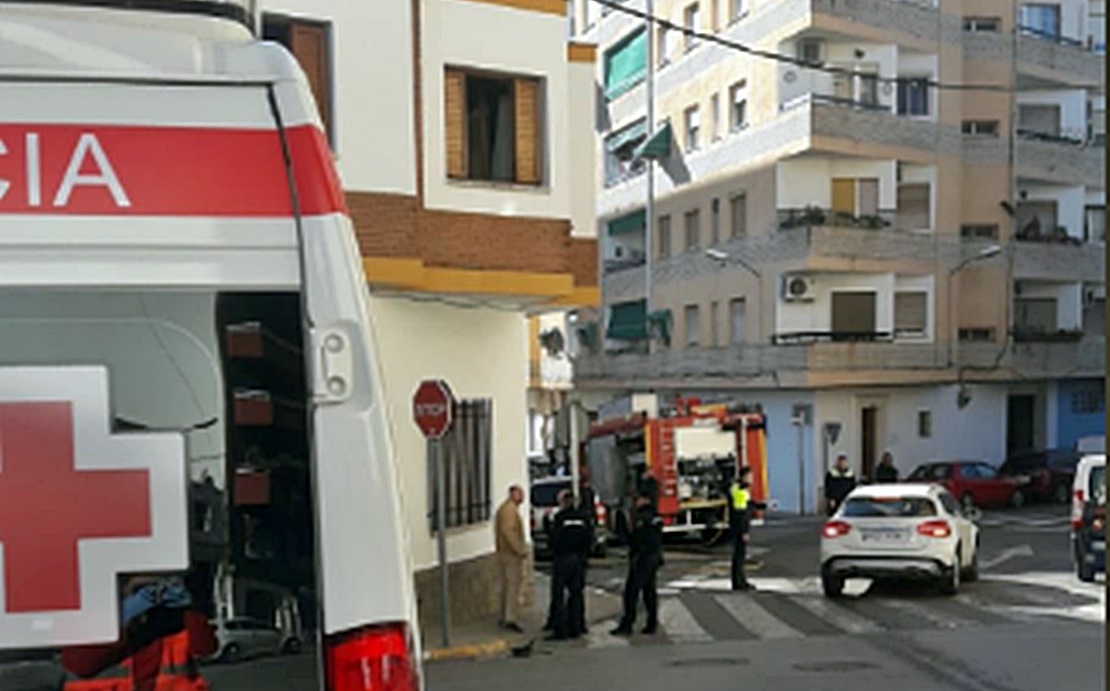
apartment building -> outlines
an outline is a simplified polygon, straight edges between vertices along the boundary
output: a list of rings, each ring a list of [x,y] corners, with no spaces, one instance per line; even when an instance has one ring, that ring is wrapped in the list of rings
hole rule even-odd
[[[1104,3],[1064,0],[1033,3],[996,0],[654,0],[654,25],[623,10],[646,12],[646,0],[628,0],[615,6],[573,0],[572,32],[599,45],[599,186],[597,210],[605,308],[574,330],[583,350],[575,362],[576,386],[598,398],[641,390],[761,404],[767,413],[771,491],[783,510],[815,509],[828,460],[843,451],[866,476],[887,449],[903,472],[930,458],[977,458],[994,462],[1023,449],[1072,446],[1082,436],[1105,433],[1105,128]]]
[[[412,421],[412,395],[422,378],[445,378],[459,402],[455,427],[447,438],[447,537],[453,622],[493,615],[496,603],[491,517],[512,483],[527,485],[526,421],[529,380],[529,315],[596,304],[599,298],[593,184],[575,185],[575,180],[592,180],[595,160],[593,126],[595,50],[568,41],[563,0],[379,0],[357,3],[340,0],[267,0],[261,4],[263,34],[288,46],[302,64],[326,125],[354,221],[371,295],[370,307],[377,338],[391,433],[402,466],[401,483],[422,620],[436,621],[438,591],[433,482],[426,443]]]

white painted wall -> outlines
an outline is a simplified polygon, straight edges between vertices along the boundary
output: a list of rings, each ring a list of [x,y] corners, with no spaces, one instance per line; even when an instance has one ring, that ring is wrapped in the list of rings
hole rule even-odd
[[[1019,93],[1018,98],[1019,110],[1021,105],[1055,105],[1060,107],[1060,132],[1062,136],[1085,140],[1087,131],[1087,91],[1080,89],[1070,90],[1032,91],[1023,91]]]
[[[568,66],[568,93],[565,100],[568,122],[568,135],[565,142],[568,153],[571,202],[570,214],[573,237],[597,237],[595,210],[597,183],[597,163],[599,140],[595,130],[595,64],[572,62]]]
[[[826,422],[839,422],[843,426],[838,441],[830,447],[828,458],[830,464],[841,451],[848,456],[851,465],[859,474],[862,443],[860,424],[861,407],[874,404],[880,408],[878,455],[887,449],[893,454],[896,466],[903,477],[918,465],[932,460],[963,459],[983,460],[996,465],[1004,459],[1006,443],[1006,391],[1003,387],[971,385],[971,403],[962,410],[956,406],[957,386],[945,386],[864,390],[817,391],[815,412],[816,428],[820,433]],[[932,417],[932,437],[918,437],[918,412],[928,410]],[[815,435],[816,477],[823,478],[825,469],[822,465],[824,457],[822,433]]]
[[[569,218],[571,214],[571,184],[573,163],[568,159],[570,128],[569,79],[565,17],[548,13],[513,9],[488,3],[447,0],[427,0],[423,6],[423,98],[425,161],[425,203],[428,208],[506,215]],[[446,171],[443,74],[446,65],[543,78],[546,123],[544,183],[540,187],[448,181]]]
[[[178,293],[147,292],[140,301],[139,293],[22,291],[0,291],[0,366],[23,365],[102,365],[108,368],[113,415],[154,427],[183,428],[214,417],[220,419],[216,426],[189,434],[188,449],[192,479],[200,479],[206,470],[220,488],[224,485],[224,413],[223,390],[215,328],[215,295],[207,292]]]
[[[899,56],[897,46],[893,44],[872,44],[852,42],[841,43],[825,41],[825,63],[850,69],[858,64],[878,64],[878,75],[885,78],[897,77],[899,69]],[[810,93],[834,95],[834,76],[828,72],[803,68],[789,63],[780,63],[777,72],[779,95],[778,103],[782,105]],[[879,103],[895,109],[897,104],[895,91],[879,86]],[[783,41],[778,52],[793,56],[797,54],[797,41]],[[856,57],[856,50],[863,51],[863,58]]]
[[[527,485],[526,435],[528,363],[526,319],[520,314],[486,309],[464,309],[433,303],[423,304],[371,294],[370,312],[379,347],[381,372],[396,454],[400,465],[400,480],[415,569],[431,568],[436,562],[436,542],[428,527],[428,483],[425,441],[411,419],[411,398],[417,384],[424,378],[443,378],[449,382],[457,398],[493,398],[492,498],[494,510],[504,498],[511,483]],[[493,552],[493,534],[490,522],[470,527],[449,531],[448,552],[451,561],[464,560]]]
[[[776,209],[794,209],[813,204],[827,210],[832,204],[832,178],[877,178],[879,182],[879,208],[883,210],[895,210],[897,202],[897,163],[893,160],[875,160],[839,159],[809,155],[779,161],[775,164],[776,182]]]
[[[1057,224],[1067,229],[1068,236],[1082,238],[1084,223],[1084,206],[1087,195],[1084,186],[1067,187],[1051,185],[1021,184],[1020,191],[1027,192],[1027,201],[1055,201],[1057,205]]]
[[[893,331],[893,295],[895,287],[895,274],[845,274],[821,273],[813,275],[815,300],[808,302],[788,302],[783,299],[781,289],[777,290],[775,334],[782,334],[812,331],[830,331],[832,326],[832,292],[876,291],[876,331]]]
[[[345,189],[413,194],[416,190],[412,47],[411,4],[402,0],[367,2],[350,2],[346,0],[260,0],[261,11],[331,22],[333,78],[333,124],[337,138],[337,164]]]

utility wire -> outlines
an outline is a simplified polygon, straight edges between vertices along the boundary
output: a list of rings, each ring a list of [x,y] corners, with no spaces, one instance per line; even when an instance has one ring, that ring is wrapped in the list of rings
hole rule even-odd
[[[624,5],[620,0],[586,0],[594,2],[618,12],[641,19],[650,24],[678,31],[687,36],[713,43],[760,58],[786,63],[802,68],[850,77],[863,75],[878,83],[899,84],[903,83],[922,84],[941,90],[966,91],[984,91],[1010,93],[1017,90],[1004,85],[948,83],[920,77],[883,77],[876,75],[861,73],[848,68],[827,65],[823,62],[812,62],[788,55],[760,49],[713,34],[703,33]]]

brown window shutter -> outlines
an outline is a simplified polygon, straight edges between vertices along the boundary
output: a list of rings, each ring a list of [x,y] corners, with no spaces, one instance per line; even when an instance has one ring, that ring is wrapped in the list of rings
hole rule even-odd
[[[447,174],[449,178],[463,179],[467,178],[466,155],[466,76],[462,71],[448,68],[445,72],[445,119]]]
[[[305,73],[325,130],[329,135],[331,131],[330,118],[330,91],[331,83],[329,67],[327,37],[326,28],[320,25],[301,23],[293,23],[290,28],[290,48]]]
[[[515,81],[515,102],[514,106],[515,122],[515,181],[522,184],[540,184],[541,142],[541,130],[539,100],[539,80],[518,77]]]

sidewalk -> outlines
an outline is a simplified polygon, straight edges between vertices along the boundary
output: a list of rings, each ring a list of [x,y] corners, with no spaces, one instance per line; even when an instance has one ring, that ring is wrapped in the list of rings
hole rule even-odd
[[[524,621],[519,622],[526,632],[519,634],[499,628],[495,620],[478,622],[452,627],[448,649],[442,647],[441,634],[437,624],[422,629],[425,661],[433,661],[486,658],[507,655],[512,648],[523,645],[534,639],[541,640],[546,634],[542,629],[550,597],[550,577],[537,571],[534,575],[533,607],[522,611]],[[621,610],[620,598],[587,585],[586,592],[586,618],[589,625],[619,617]]]

